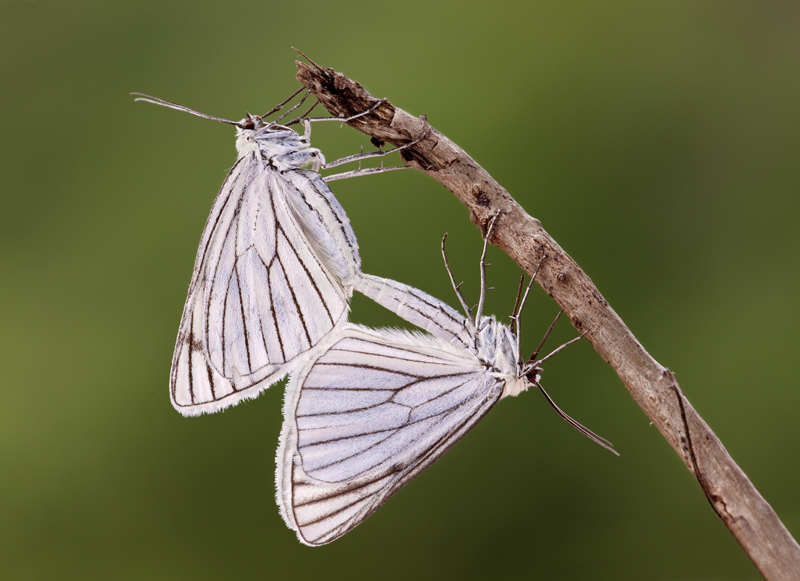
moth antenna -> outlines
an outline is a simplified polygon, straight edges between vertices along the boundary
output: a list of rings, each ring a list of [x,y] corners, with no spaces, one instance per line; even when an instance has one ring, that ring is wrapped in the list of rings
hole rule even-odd
[[[613,447],[612,443],[593,432],[572,418],[560,409],[554,401],[544,389],[538,381],[533,381],[550,404],[555,410],[564,420],[581,433],[597,444],[618,456],[620,455]]]
[[[239,126],[240,122],[236,122],[222,118],[205,114],[185,106],[146,94],[135,92],[129,93],[138,97],[134,101],[140,101],[162,106],[184,112],[206,119],[232,125]]]

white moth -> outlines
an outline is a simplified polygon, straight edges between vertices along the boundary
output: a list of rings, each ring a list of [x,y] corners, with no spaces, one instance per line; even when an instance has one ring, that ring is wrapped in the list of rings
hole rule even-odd
[[[432,296],[401,283],[367,275],[361,277],[355,288],[404,318],[427,330],[430,334],[389,329],[373,329],[346,323],[290,378],[285,397],[283,427],[277,455],[277,499],[283,518],[304,544],[323,545],[343,536],[373,513],[398,490],[435,461],[471,429],[501,398],[517,395],[538,383],[541,360],[522,362],[517,333],[491,316],[482,316],[485,291],[485,262],[481,259],[481,299],[473,319],[458,288],[454,285],[467,317]],[[561,412],[545,392],[549,402],[568,421],[599,444],[613,451],[610,444]]]
[[[277,123],[303,101],[271,123],[263,119],[283,106],[288,100],[262,117],[250,115],[238,122],[213,117],[161,99],[135,93],[142,100],[236,126],[238,159],[222,185],[202,234],[172,362],[170,393],[173,406],[182,414],[190,416],[213,412],[253,397],[294,369],[301,362],[303,355],[346,321],[354,280],[361,273],[357,240],[344,210],[317,171],[325,162],[320,150],[310,147],[310,121],[305,119],[305,134],[301,136],[289,127]],[[380,152],[342,159],[330,165],[390,153]],[[376,172],[372,170],[351,171],[348,175]],[[371,112],[376,106],[355,117]]]

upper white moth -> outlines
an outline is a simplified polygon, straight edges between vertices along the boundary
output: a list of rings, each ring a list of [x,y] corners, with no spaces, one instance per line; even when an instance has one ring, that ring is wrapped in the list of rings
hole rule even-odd
[[[210,116],[168,101],[136,93],[142,100],[236,126],[238,159],[228,174],[215,201],[202,234],[173,357],[170,384],[171,403],[181,413],[188,416],[214,412],[254,396],[296,367],[303,355],[346,320],[352,288],[361,266],[356,238],[345,211],[317,171],[326,161],[318,149],[310,147],[310,121],[303,116],[284,126],[278,122],[304,102],[302,101],[271,123],[264,119],[285,105],[292,97],[263,116],[250,115],[238,122]],[[357,159],[391,153],[377,152],[341,159],[327,167]],[[303,119],[306,132],[302,136],[287,126]],[[376,168],[336,176],[374,173]],[[355,117],[370,113],[377,105]]]

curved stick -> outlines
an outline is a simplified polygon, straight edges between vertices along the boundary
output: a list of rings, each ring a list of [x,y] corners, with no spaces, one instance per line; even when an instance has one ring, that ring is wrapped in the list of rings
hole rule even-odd
[[[528,215],[500,185],[464,151],[432,127],[422,140],[402,151],[403,158],[411,166],[431,176],[455,194],[470,209],[470,216],[485,238],[491,218],[499,214],[488,241],[504,251],[531,276],[544,255],[548,256],[535,280],[566,312],[575,328],[580,332],[590,329],[587,337],[599,355],[613,367],[629,392],[694,475],[713,508],[767,580],[800,579],[800,548],[772,509],[727,452],[721,442],[683,395],[671,371],[657,362],[642,346],[600,293],[591,280],[543,228],[538,220]],[[347,117],[370,108],[379,101],[355,82],[329,68],[298,62],[298,80],[309,89],[332,115]],[[426,120],[414,117],[384,100],[375,110],[347,123],[371,137],[375,144],[387,142],[399,147],[420,138],[429,126]]]

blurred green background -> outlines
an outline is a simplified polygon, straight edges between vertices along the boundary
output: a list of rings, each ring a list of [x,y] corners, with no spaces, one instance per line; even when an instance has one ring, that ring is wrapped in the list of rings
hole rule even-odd
[[[647,349],[675,372],[687,396],[794,534],[800,533],[800,393],[798,389],[800,210],[800,5],[794,2],[687,1],[434,3],[430,2],[68,2],[3,0],[0,6],[2,206],[0,210],[0,376],[0,575],[5,579],[127,579],[298,578],[755,579],[758,573],[711,509],[695,481],[590,344],[582,342],[548,362],[543,383],[565,411],[613,442],[623,456],[614,457],[566,426],[536,392],[502,402],[463,441],[353,532],[323,548],[302,547],[281,521],[274,499],[274,454],[281,423],[282,385],[221,414],[186,420],[170,407],[167,383],[175,337],[202,227],[234,154],[233,128],[134,101],[129,91],[144,91],[227,119],[265,111],[296,89],[293,46],[362,83],[370,92],[427,119],[488,169],[582,266]],[[455,304],[437,247],[445,231],[456,277],[475,298],[480,238],[465,209],[443,188],[419,172],[408,171],[333,183],[359,238],[365,271],[407,282]],[[489,313],[509,315],[520,270],[497,249],[491,249]],[[316,124],[313,143],[330,159],[356,152],[367,138],[334,124]],[[533,349],[557,307],[538,287],[524,317],[524,350]],[[391,314],[356,296],[353,319],[372,325],[398,324]],[[552,346],[576,333],[564,322]]]

